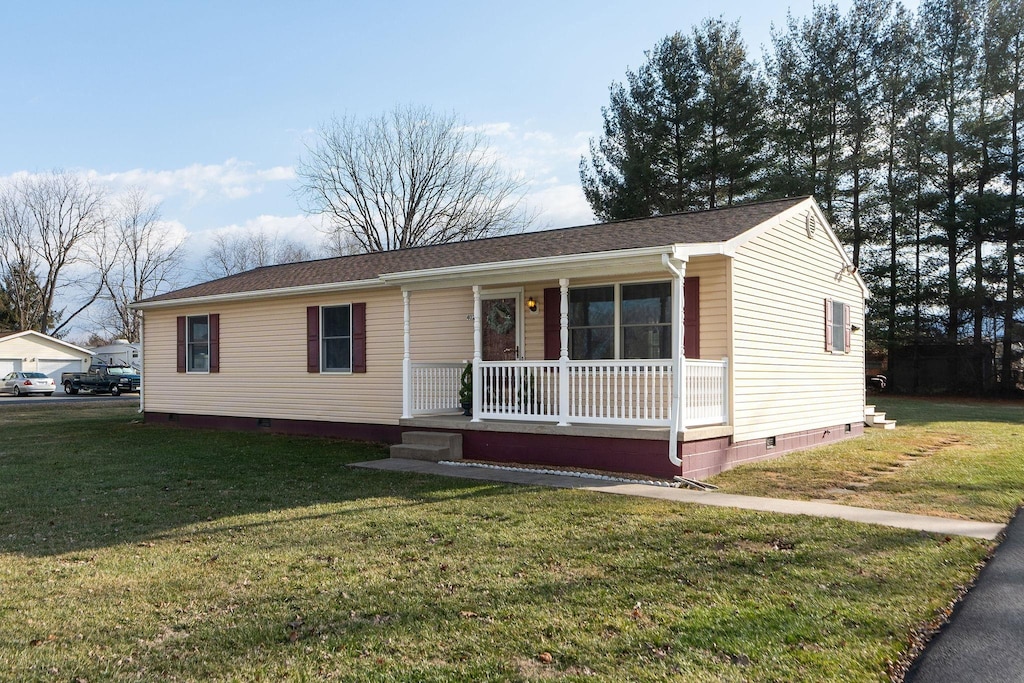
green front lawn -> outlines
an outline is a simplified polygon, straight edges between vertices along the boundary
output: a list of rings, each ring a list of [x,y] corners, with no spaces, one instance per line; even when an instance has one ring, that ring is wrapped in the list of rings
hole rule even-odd
[[[387,455],[382,447],[270,435],[189,431],[138,424],[135,412],[112,404],[92,403],[57,409],[3,405],[0,411],[0,680],[39,681],[166,680],[428,681],[887,680],[890,664],[903,656],[915,631],[941,613],[973,575],[992,544],[827,520],[698,507],[580,491],[541,489],[353,469],[344,464]]]
[[[983,521],[1006,522],[1024,499],[1024,403],[947,399],[929,400],[884,396],[869,399],[898,422],[896,430],[866,429],[863,437],[790,454],[775,459],[740,467],[709,479],[725,492],[796,499],[823,499],[856,506]]]

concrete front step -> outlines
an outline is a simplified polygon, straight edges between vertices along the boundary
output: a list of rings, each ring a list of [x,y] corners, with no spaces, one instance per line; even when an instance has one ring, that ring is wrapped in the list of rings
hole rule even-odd
[[[891,420],[884,419],[882,420],[876,420],[869,426],[876,428],[880,428],[890,430],[894,430],[896,427],[896,420]]]
[[[462,459],[462,445],[463,439],[462,434],[458,433],[427,431],[407,431],[402,434],[404,444],[417,444],[443,446],[447,447],[450,452],[450,459]]]
[[[449,449],[445,446],[441,446],[425,444],[395,444],[390,447],[390,457],[417,460],[422,460],[436,462],[450,459],[450,454]]]
[[[435,462],[443,460],[462,460],[462,435],[458,433],[420,431],[408,431],[403,433],[403,442],[391,446],[390,453],[392,458],[402,458],[431,461]]]

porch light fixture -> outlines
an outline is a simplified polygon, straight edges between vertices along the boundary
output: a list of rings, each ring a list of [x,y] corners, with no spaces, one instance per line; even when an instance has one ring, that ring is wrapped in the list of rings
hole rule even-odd
[[[538,306],[536,298],[530,295],[527,300],[526,305],[530,312],[536,313]]]

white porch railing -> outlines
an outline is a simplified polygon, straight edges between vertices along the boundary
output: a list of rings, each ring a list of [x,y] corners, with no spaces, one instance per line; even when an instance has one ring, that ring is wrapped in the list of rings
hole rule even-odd
[[[728,423],[728,359],[718,361],[687,359],[685,363],[685,384],[684,399],[685,410],[682,422],[685,427]]]
[[[459,396],[461,376],[466,363],[413,363],[411,382],[411,413],[415,415],[434,414],[461,410]]]
[[[672,362],[665,360],[635,361],[569,361],[568,414],[564,420],[560,414],[559,361],[503,361],[481,362],[481,419],[489,419],[647,426],[667,426],[671,425]],[[685,364],[685,390],[682,397],[684,404],[681,424],[686,427],[728,423],[728,361],[687,360]],[[417,415],[451,412],[461,409],[458,394],[464,363],[412,363],[411,413]]]
[[[569,422],[588,423],[642,425],[669,425],[671,421],[671,403],[672,362],[664,360],[645,361],[569,361]]]
[[[557,420],[559,416],[558,363],[549,361],[499,361],[481,363],[482,405],[480,417],[484,419]]]

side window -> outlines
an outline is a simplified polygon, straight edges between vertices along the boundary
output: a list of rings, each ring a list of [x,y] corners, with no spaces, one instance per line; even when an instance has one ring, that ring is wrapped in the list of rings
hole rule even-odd
[[[186,354],[188,372],[206,373],[210,371],[210,337],[209,318],[206,314],[198,316],[188,316],[186,325],[187,331]]]
[[[352,323],[351,306],[347,305],[321,307],[321,348],[322,372],[352,372]]]
[[[851,329],[850,306],[841,301],[825,299],[825,351],[837,353],[850,353],[850,333]]]

